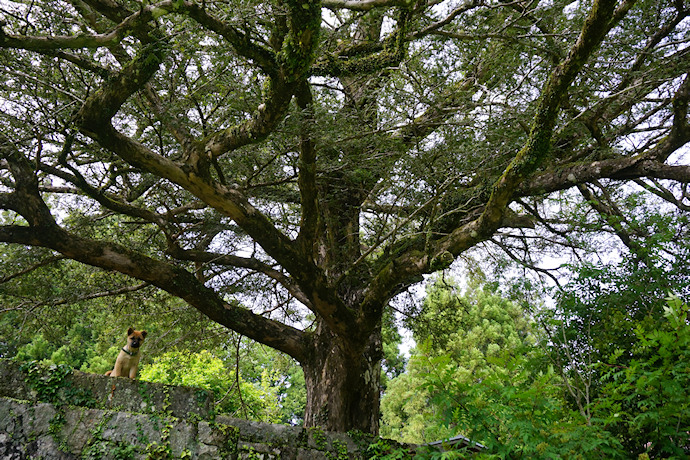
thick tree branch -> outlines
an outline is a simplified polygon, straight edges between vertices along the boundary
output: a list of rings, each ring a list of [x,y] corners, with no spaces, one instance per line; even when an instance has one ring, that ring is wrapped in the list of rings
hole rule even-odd
[[[283,120],[288,110],[290,102],[297,85],[287,83],[279,77],[274,79],[268,78],[266,94],[262,103],[250,119],[240,124],[232,126],[213,134],[203,141],[204,151],[209,158],[215,158],[244,146],[257,143],[267,138],[279,122]]]
[[[298,181],[302,213],[300,221],[300,232],[297,239],[302,248],[302,253],[311,259],[313,252],[313,246],[316,241],[317,224],[319,219],[318,196],[318,191],[316,183],[316,147],[312,137],[312,130],[315,126],[312,93],[306,81],[298,91],[296,100],[301,112],[301,119],[299,171]]]
[[[387,68],[397,66],[405,58],[407,42],[406,36],[413,12],[405,8],[400,10],[397,20],[396,29],[380,43],[378,37],[367,36],[363,41],[333,54],[326,54],[314,64],[310,71],[311,75],[318,76],[327,76],[343,78],[355,76],[360,77],[364,75],[377,74],[383,71]]]
[[[321,2],[324,7],[331,9],[345,9],[355,11],[369,11],[376,8],[386,8],[396,6],[405,6],[408,4],[403,0],[324,0]]]
[[[171,264],[153,259],[119,245],[83,238],[69,233],[55,226],[42,227],[0,226],[0,241],[8,243],[25,244],[50,248],[71,259],[90,265],[109,270],[114,270],[137,279],[144,281],[186,301],[214,321],[268,346],[283,351],[299,361],[305,358],[305,342],[301,331],[273,320],[255,314],[239,305],[225,302],[211,289],[204,286],[192,273]]]
[[[541,165],[549,152],[551,137],[557,120],[557,116],[568,89],[572,82],[614,24],[612,20],[617,13],[615,0],[599,0],[594,2],[589,15],[586,20],[581,33],[565,61],[552,72],[542,92],[539,104],[526,145],[517,155],[495,185],[484,212],[478,222],[483,239],[493,233],[517,186]],[[448,248],[454,255],[462,251],[464,243],[457,247],[453,244],[452,234]],[[628,3],[627,8],[631,7],[633,3]]]
[[[561,167],[556,170],[546,171],[535,175],[519,187],[516,191],[517,196],[528,196],[544,194],[570,188],[579,184],[585,183],[604,178],[623,180],[645,177],[651,177],[659,179],[669,179],[684,183],[690,182],[690,166],[682,165],[678,166],[668,165],[654,159],[656,155],[652,154],[642,156],[617,158],[592,162],[587,162]],[[672,147],[670,142],[662,142],[674,151],[689,141],[690,137],[687,137],[684,142],[676,142]],[[667,148],[659,149],[654,148],[652,152],[666,152]]]
[[[538,107],[527,142],[495,184],[482,214],[479,218],[456,229],[448,236],[440,239],[429,249],[423,249],[416,245],[385,264],[372,282],[365,299],[364,304],[373,306],[392,292],[396,292],[395,286],[408,284],[423,274],[450,265],[457,255],[491,237],[501,223],[508,206],[520,184],[534,172],[544,161],[550,150],[550,142],[560,108],[569,87],[614,24],[614,18],[619,19],[632,5],[631,1],[618,8],[616,0],[599,0],[594,2],[579,37],[565,60],[551,74],[542,92]]]
[[[12,48],[39,51],[107,47],[117,44],[134,30],[140,28],[154,18],[154,7],[148,6],[128,17],[111,31],[107,33],[94,35],[84,34],[73,36],[54,36],[40,37],[12,35],[4,33],[0,27],[0,48]]]
[[[204,141],[204,150],[212,159],[245,145],[256,143],[266,138],[280,121],[285,117],[293,94],[302,83],[313,61],[318,44],[321,16],[320,2],[303,0],[286,2],[288,9],[288,32],[283,42],[282,50],[276,58],[277,66],[272,66],[278,70],[270,71],[266,86],[266,96],[251,119],[241,124],[230,127],[212,135]]]
[[[17,148],[6,135],[0,131],[0,158],[5,161],[15,181],[14,192],[0,195],[0,207],[12,210],[19,214],[32,226],[54,226],[55,222],[48,208],[40,198],[38,179],[32,164],[19,152]]]
[[[193,2],[185,1],[181,2],[177,1],[169,1],[156,5],[169,12],[180,12],[187,15],[206,28],[218,34],[228,41],[238,53],[239,55],[251,60],[262,69],[265,73],[273,78],[278,78],[276,57],[273,52],[252,42],[248,34],[241,32],[222,21],[214,17],[207,12],[202,5]]]
[[[105,82],[97,92],[88,97],[76,116],[76,123],[85,134],[97,138],[99,129],[103,126],[109,125],[112,118],[120,109],[123,103],[129,99],[131,95],[143,88],[148,81],[158,69],[163,59],[165,44],[155,42],[145,46],[138,56],[126,65],[117,75]]]
[[[110,20],[115,23],[119,23],[132,14],[132,12],[119,2],[115,0],[84,0],[85,5],[86,4]]]
[[[688,107],[690,103],[690,73],[686,73],[684,80],[674,95],[673,104],[673,123],[670,137],[677,139],[680,141],[690,138],[690,124],[688,118]],[[669,154],[662,157],[655,157],[666,159]]]

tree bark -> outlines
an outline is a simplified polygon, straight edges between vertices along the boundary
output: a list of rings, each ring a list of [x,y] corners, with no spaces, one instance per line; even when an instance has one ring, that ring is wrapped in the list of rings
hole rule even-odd
[[[319,324],[314,334],[314,344],[311,348],[309,358],[302,362],[307,392],[307,401],[304,422],[306,427],[320,427],[325,430],[342,432],[353,430],[377,434],[379,428],[380,366],[382,351],[381,329],[377,328],[363,343],[357,344],[349,343],[331,333],[328,328]]]

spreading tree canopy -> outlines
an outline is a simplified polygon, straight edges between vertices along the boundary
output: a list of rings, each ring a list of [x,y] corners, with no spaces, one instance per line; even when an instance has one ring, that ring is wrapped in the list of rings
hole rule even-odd
[[[382,319],[392,299],[428,274],[446,268],[467,250],[497,237],[569,241],[554,206],[544,204],[557,193],[580,196],[620,240],[634,250],[647,235],[629,223],[635,207],[616,205],[616,187],[634,183],[680,209],[687,209],[690,168],[678,153],[690,138],[688,119],[689,6],[685,0],[322,0],[151,0],[5,0],[1,1],[0,60],[3,75],[0,90],[0,243],[50,249],[46,257],[16,275],[63,257],[116,272],[179,297],[217,323],[293,357],[304,369],[307,391],[306,426],[378,432]]]

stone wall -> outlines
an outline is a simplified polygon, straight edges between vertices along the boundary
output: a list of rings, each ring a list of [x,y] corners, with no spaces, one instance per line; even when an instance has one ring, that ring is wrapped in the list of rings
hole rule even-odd
[[[307,428],[252,422],[213,413],[212,393],[196,388],[163,385],[84,373],[60,366],[45,367],[33,364],[19,365],[11,361],[0,360],[0,458],[9,460],[30,459],[266,459],[344,459],[371,458],[373,444],[379,453],[385,452],[389,447],[414,451],[411,446],[400,446],[390,441],[354,434],[327,433],[317,428]]]

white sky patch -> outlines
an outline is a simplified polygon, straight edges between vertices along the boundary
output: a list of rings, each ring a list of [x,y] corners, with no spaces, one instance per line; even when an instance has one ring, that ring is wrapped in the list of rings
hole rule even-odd
[[[568,20],[571,20],[575,18],[577,14],[577,11],[580,7],[580,1],[575,1],[565,6],[562,10],[565,16]]]

